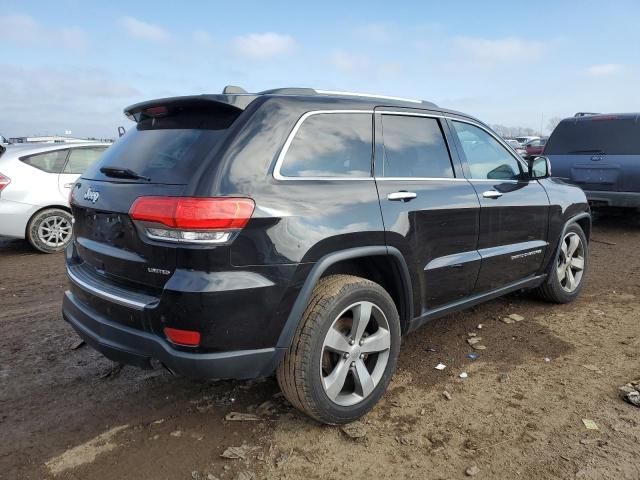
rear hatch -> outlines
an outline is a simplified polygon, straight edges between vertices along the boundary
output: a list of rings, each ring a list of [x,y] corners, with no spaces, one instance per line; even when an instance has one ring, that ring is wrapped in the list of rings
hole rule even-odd
[[[130,212],[138,197],[159,197],[163,199],[187,195],[191,185],[200,177],[200,172],[216,158],[216,151],[223,142],[231,125],[243,110],[221,102],[184,98],[188,100],[149,102],[127,111],[128,116],[137,121],[136,125],[104,153],[79,179],[72,192],[72,208],[75,221],[74,232],[74,268],[82,268],[81,274],[110,284],[115,287],[157,296],[175,270],[179,252],[187,247],[178,243],[150,238],[146,229],[132,219]]]
[[[640,191],[640,115],[597,115],[563,120],[556,128],[550,137],[543,153],[551,159],[553,175],[564,179],[589,191],[605,191],[636,192]]]

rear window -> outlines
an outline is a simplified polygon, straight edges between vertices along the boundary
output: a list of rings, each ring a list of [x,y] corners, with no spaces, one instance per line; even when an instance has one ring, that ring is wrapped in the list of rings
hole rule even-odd
[[[640,155],[640,122],[634,118],[603,119],[596,117],[585,117],[587,118],[564,120],[558,125],[547,142],[544,153],[550,155],[577,154],[592,155],[597,154],[620,155]]]
[[[237,117],[238,113],[200,112],[192,112],[162,118],[150,119],[139,122],[100,156],[98,160],[90,165],[85,174],[84,178],[123,182],[130,182],[131,180],[106,176],[99,171],[103,167],[126,168],[141,176],[148,177],[152,183],[177,184],[185,184],[189,182],[196,169],[217,146],[231,124]]]

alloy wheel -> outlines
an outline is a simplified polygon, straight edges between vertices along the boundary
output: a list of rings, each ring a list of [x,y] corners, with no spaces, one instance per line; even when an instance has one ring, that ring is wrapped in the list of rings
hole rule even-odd
[[[338,315],[327,332],[323,343],[320,367],[323,387],[326,394],[331,401],[341,406],[350,406],[361,402],[373,392],[383,377],[389,358],[391,335],[387,319],[381,309],[371,302],[361,301],[350,306]]]
[[[58,215],[54,215],[44,219],[38,227],[38,236],[41,242],[50,247],[56,248],[66,244],[70,239],[72,231],[72,225],[66,218]]]
[[[585,251],[583,243],[579,235],[573,232],[569,232],[563,239],[557,263],[557,274],[561,287],[566,291],[570,293],[574,292],[581,283],[584,271],[585,263]]]

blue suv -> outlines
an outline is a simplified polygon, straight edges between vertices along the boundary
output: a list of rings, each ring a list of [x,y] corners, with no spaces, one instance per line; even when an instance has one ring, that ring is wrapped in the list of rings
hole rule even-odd
[[[554,175],[579,186],[584,190],[592,207],[615,207],[640,208],[640,114],[636,113],[628,114],[601,114],[578,116],[563,120],[552,133],[544,150],[544,155],[550,159]]]

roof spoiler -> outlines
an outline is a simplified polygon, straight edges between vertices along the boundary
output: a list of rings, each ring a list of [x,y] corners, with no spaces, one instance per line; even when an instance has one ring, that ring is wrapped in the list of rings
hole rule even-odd
[[[240,113],[256,98],[254,95],[240,94],[223,94],[221,95],[205,95],[187,96],[164,98],[142,102],[129,106],[124,109],[124,113],[126,117],[135,122],[154,117],[167,116],[171,111],[186,110],[215,109]]]

